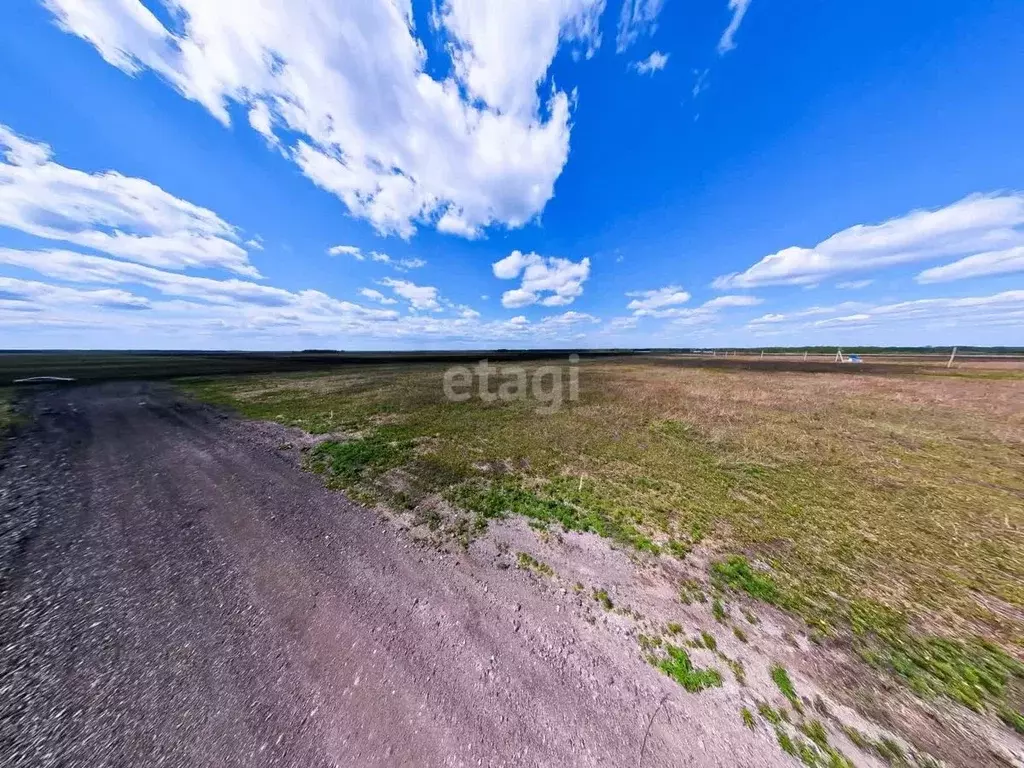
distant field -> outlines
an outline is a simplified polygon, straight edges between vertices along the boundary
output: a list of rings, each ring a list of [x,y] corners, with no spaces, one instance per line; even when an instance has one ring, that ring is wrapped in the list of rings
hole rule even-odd
[[[479,360],[480,352],[360,352],[347,353],[341,352],[256,353],[236,352],[0,352],[0,386],[10,384],[21,377],[54,376],[73,378],[80,381],[123,379],[165,379],[184,376],[216,375],[238,373],[268,373],[292,371],[312,371],[357,364],[433,361],[455,362],[468,359]],[[511,351],[487,352],[494,359],[520,359],[525,353]],[[564,358],[566,353],[560,350],[541,354]]]
[[[195,396],[250,416],[333,436],[308,454],[309,465],[358,498],[412,511],[441,534],[469,541],[495,517],[518,513],[538,525],[593,531],[629,548],[685,559],[694,551],[712,558],[706,578],[777,605],[804,620],[817,640],[847,649],[924,697],[939,697],[998,716],[1020,731],[1024,723],[1024,473],[1024,365],[1003,360],[965,362],[952,371],[928,360],[887,361],[900,375],[867,375],[872,364],[827,367],[832,376],[799,370],[804,361],[737,358],[728,364],[675,356],[585,361],[580,368],[580,399],[549,415],[539,414],[534,402],[447,402],[442,394],[443,364],[353,365],[343,370],[187,380],[181,385]]]
[[[566,359],[567,350],[527,351],[493,350],[489,351],[374,352],[116,352],[0,352],[0,386],[10,385],[16,379],[39,376],[60,376],[85,381],[120,379],[165,379],[186,376],[209,376],[226,374],[319,371],[346,366],[383,364],[475,361],[484,357],[496,361],[535,359]],[[582,353],[587,359],[605,359],[629,362],[639,358],[658,364],[683,367],[872,374],[924,372],[1024,371],[1024,354],[983,355],[978,353],[959,356],[952,369],[945,369],[949,354],[864,354],[862,364],[839,364],[834,362],[835,354],[800,354],[768,353],[763,356],[738,352],[717,354],[671,353],[659,351],[633,353],[613,350],[590,350]]]

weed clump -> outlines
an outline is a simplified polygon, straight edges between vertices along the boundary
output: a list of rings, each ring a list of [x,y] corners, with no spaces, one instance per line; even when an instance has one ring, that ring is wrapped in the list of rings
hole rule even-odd
[[[707,599],[706,595],[701,586],[696,580],[690,579],[686,579],[680,585],[680,601],[687,605],[689,605],[695,602],[705,603]]]
[[[803,713],[803,706],[796,692],[787,670],[780,665],[774,665],[770,672],[772,680],[798,713]]]
[[[742,686],[746,685],[745,669],[741,661],[725,658],[726,662],[733,674],[738,684]]]
[[[817,745],[823,749],[827,749],[829,745],[826,731],[820,720],[814,719],[804,723],[800,726],[800,730]]]
[[[720,599],[716,597],[713,601],[712,606],[712,612],[714,619],[720,623],[724,623],[728,614],[723,604]]]
[[[777,725],[782,722],[782,718],[778,711],[774,709],[771,705],[766,702],[759,702],[757,705],[758,712],[765,720],[773,725]]]
[[[518,552],[517,558],[519,568],[525,570],[530,570],[546,576],[554,576],[555,572],[550,566],[536,559],[526,552]]]
[[[605,610],[611,610],[614,608],[614,604],[608,593],[605,589],[598,589],[594,588],[592,592],[593,599],[602,605]]]
[[[780,728],[776,728],[776,733],[777,741],[781,749],[788,754],[795,757],[798,757],[798,751],[796,745],[793,740],[787,732]]]

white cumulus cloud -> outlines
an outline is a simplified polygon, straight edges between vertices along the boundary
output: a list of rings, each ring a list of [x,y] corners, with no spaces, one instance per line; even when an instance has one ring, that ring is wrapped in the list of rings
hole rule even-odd
[[[501,303],[507,308],[515,308],[538,303],[544,306],[560,306],[572,303],[583,291],[583,284],[590,274],[590,259],[585,257],[579,263],[556,257],[545,257],[535,253],[525,254],[517,250],[492,265],[494,275],[500,279],[513,279],[522,278],[520,287],[504,292]]]
[[[232,103],[244,108],[250,125],[290,157],[315,184],[339,197],[352,214],[368,220],[379,232],[410,237],[418,225],[435,226],[442,231],[475,238],[490,224],[520,227],[542,211],[569,156],[571,95],[544,84],[552,61],[563,42],[591,52],[600,44],[599,23],[605,0],[552,0],[548,2],[505,2],[501,0],[444,0],[432,15],[452,60],[452,76],[439,81],[426,72],[427,50],[416,35],[409,1],[261,0],[164,0],[174,28],[168,28],[139,0],[43,0],[63,29],[91,43],[108,63],[132,75],[150,69],[185,97],[203,105],[218,120],[228,125]]]

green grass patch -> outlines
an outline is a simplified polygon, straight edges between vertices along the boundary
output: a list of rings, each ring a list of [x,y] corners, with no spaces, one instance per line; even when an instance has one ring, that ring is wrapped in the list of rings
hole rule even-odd
[[[793,608],[797,601],[784,593],[771,576],[754,569],[743,555],[732,555],[724,560],[714,563],[712,567],[712,577],[719,583],[736,590],[744,592],[755,599],[784,608]]]
[[[568,493],[566,484],[558,481],[546,484],[540,492],[525,488],[518,479],[507,478],[497,481],[478,481],[452,488],[448,495],[450,501],[487,519],[499,518],[508,515],[525,517],[545,525],[559,525],[565,530],[589,532],[634,546],[638,549],[658,552],[658,547],[634,526],[578,504],[574,498],[577,494]]]
[[[414,446],[413,441],[390,434],[390,430],[382,430],[370,436],[346,442],[325,441],[317,445],[310,454],[310,466],[316,471],[326,474],[334,484],[344,487],[351,487],[368,478],[402,465],[411,458]]]
[[[924,697],[945,696],[977,712],[983,712],[989,704],[1001,712],[1007,708],[1011,684],[1019,690],[1024,690],[1024,665],[997,647],[982,640],[964,641],[933,637],[920,637],[904,632],[857,638],[857,648],[861,656],[872,665],[888,670],[904,680],[915,692]]]
[[[769,704],[766,702],[759,702],[757,705],[758,713],[768,722],[773,725],[778,725],[782,722],[782,718],[779,712]]]
[[[678,683],[689,692],[694,693],[713,687],[720,687],[722,683],[722,676],[717,670],[710,668],[698,668],[694,666],[685,650],[670,644],[666,644],[665,649],[667,656],[659,659],[655,658],[650,662]]]

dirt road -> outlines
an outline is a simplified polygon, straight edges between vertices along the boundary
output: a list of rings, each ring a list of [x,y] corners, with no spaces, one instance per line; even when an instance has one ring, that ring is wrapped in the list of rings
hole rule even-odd
[[[250,427],[182,399],[164,385],[120,383],[36,393],[28,404],[28,424],[6,448],[0,481],[0,761],[4,766],[102,766],[637,765],[647,725],[666,697],[650,728],[642,765],[785,765],[781,751],[766,750],[714,699],[690,696],[646,664],[624,638],[614,639],[538,594],[526,574],[500,570],[465,553],[448,554],[412,544],[394,524],[324,488],[319,477],[303,472]]]

